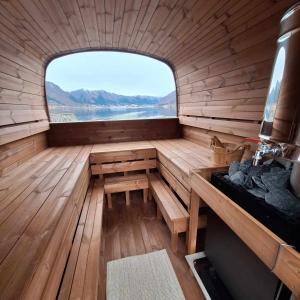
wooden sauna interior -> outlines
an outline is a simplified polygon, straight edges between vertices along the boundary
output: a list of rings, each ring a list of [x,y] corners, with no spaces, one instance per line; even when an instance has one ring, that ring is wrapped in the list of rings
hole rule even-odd
[[[205,216],[198,216],[199,201],[191,208],[192,191],[190,171],[217,167],[211,161],[210,139],[215,135],[223,142],[239,143],[250,137],[257,138],[273,64],[280,20],[284,12],[297,1],[290,0],[62,0],[0,0],[0,257],[0,299],[105,299],[106,262],[115,259],[166,248],[186,299],[205,299],[185,260],[185,254],[195,252],[197,227],[205,229]],[[89,50],[115,50],[142,54],[164,61],[174,70],[178,107],[178,117],[173,119],[87,122],[79,123],[49,123],[44,87],[46,66],[55,58],[67,54]],[[276,275],[287,284],[296,296],[300,298],[299,253],[288,251],[282,254],[285,264],[275,268]],[[122,179],[108,182],[111,186],[110,193],[104,198],[103,175],[112,173],[124,173],[129,182],[122,184]],[[274,238],[266,254],[271,270],[275,262],[271,256],[281,250],[281,242]],[[133,179],[133,189],[138,185],[140,191],[128,192]],[[292,262],[292,273],[285,273],[286,266]],[[124,194],[114,193],[123,189],[126,195],[126,205]],[[144,170],[144,174],[134,174],[135,170]],[[152,201],[147,193],[152,190]],[[153,172],[158,169],[161,177]]]

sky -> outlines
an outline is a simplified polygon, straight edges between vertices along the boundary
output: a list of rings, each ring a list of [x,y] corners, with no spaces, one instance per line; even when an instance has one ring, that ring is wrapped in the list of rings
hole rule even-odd
[[[80,89],[93,90],[104,90],[118,94],[125,95],[135,95],[164,96],[175,90],[175,84],[173,74],[169,66],[155,59],[141,55],[128,53],[105,51],[99,51],[95,52],[86,52],[67,55],[53,60],[48,66],[46,73],[46,80],[54,83],[60,86],[64,91],[71,91]]]

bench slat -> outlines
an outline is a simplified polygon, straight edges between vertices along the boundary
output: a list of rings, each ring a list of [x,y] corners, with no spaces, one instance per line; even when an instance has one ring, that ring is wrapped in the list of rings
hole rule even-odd
[[[133,160],[145,159],[149,159],[156,158],[156,150],[155,148],[151,148],[149,149],[125,150],[121,151],[115,151],[99,153],[91,153],[90,158],[90,163],[93,164],[97,164],[113,162],[120,161],[118,162]]]
[[[98,165],[91,165],[92,174],[94,175],[105,174],[122,172],[133,171],[141,170],[150,169],[156,168],[156,159],[152,159],[148,160],[140,161],[135,161],[118,163],[114,163]]]
[[[57,257],[63,257],[62,248],[63,241],[71,227],[73,218],[78,218],[78,214],[73,208],[80,204],[79,198],[82,194],[78,188],[86,184],[84,194],[87,188],[89,175],[88,168],[88,158],[91,146],[70,147],[71,150],[66,152],[64,147],[50,152],[56,155],[64,157],[64,163],[58,163],[56,172],[61,173],[59,177],[55,176],[45,168],[41,168],[35,180],[34,181],[38,180],[38,175],[45,176],[45,180],[37,187],[39,187],[34,194],[33,203],[40,197],[46,197],[38,211],[26,211],[30,214],[30,219],[25,213],[17,220],[24,223],[24,218],[28,218],[26,227],[20,228],[24,232],[17,232],[20,236],[8,254],[3,260],[0,266],[0,285],[1,295],[5,298],[21,298],[26,299],[39,298],[42,294],[50,276]],[[23,178],[15,177],[15,182],[23,181]],[[40,162],[41,166],[45,166],[43,158]]]
[[[63,299],[73,298],[80,299],[97,299],[98,290],[99,274],[100,249],[104,194],[103,181],[99,180],[95,180],[91,184],[84,203],[80,218],[80,222],[77,228],[73,244],[62,283],[58,298]]]
[[[152,190],[153,194],[158,205],[168,226],[172,233],[186,232],[187,228],[187,222],[189,215],[181,204],[177,198],[172,196],[172,191],[164,184],[162,179],[156,174],[150,174],[150,183]]]
[[[163,177],[166,179],[173,189],[179,196],[183,201],[188,208],[190,204],[190,193],[177,179],[162,163],[158,162],[158,168]]]

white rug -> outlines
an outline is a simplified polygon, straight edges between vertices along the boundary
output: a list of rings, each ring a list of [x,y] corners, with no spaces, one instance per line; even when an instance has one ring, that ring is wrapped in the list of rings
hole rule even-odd
[[[108,262],[107,267],[107,300],[181,300],[185,299],[182,291],[171,263],[166,251],[167,250],[162,250],[142,255],[129,257],[113,261]]]

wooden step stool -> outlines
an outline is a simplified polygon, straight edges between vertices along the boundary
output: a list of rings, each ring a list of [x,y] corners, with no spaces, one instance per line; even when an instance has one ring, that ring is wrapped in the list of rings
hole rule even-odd
[[[187,231],[188,227],[189,214],[180,202],[172,191],[158,174],[153,173],[149,175],[150,186],[152,194],[157,204],[157,216],[160,220],[163,217],[168,227],[171,232],[171,247],[174,252],[178,251],[177,250],[178,238],[178,233],[185,232]]]
[[[112,200],[111,195],[112,193],[125,192],[126,200],[126,206],[130,205],[130,191],[139,190],[143,189],[143,195],[144,203],[148,202],[147,201],[149,185],[148,178],[146,174],[138,174],[136,175],[129,175],[106,178],[105,177],[104,186],[104,191],[107,196],[108,204],[108,208],[112,209]]]

